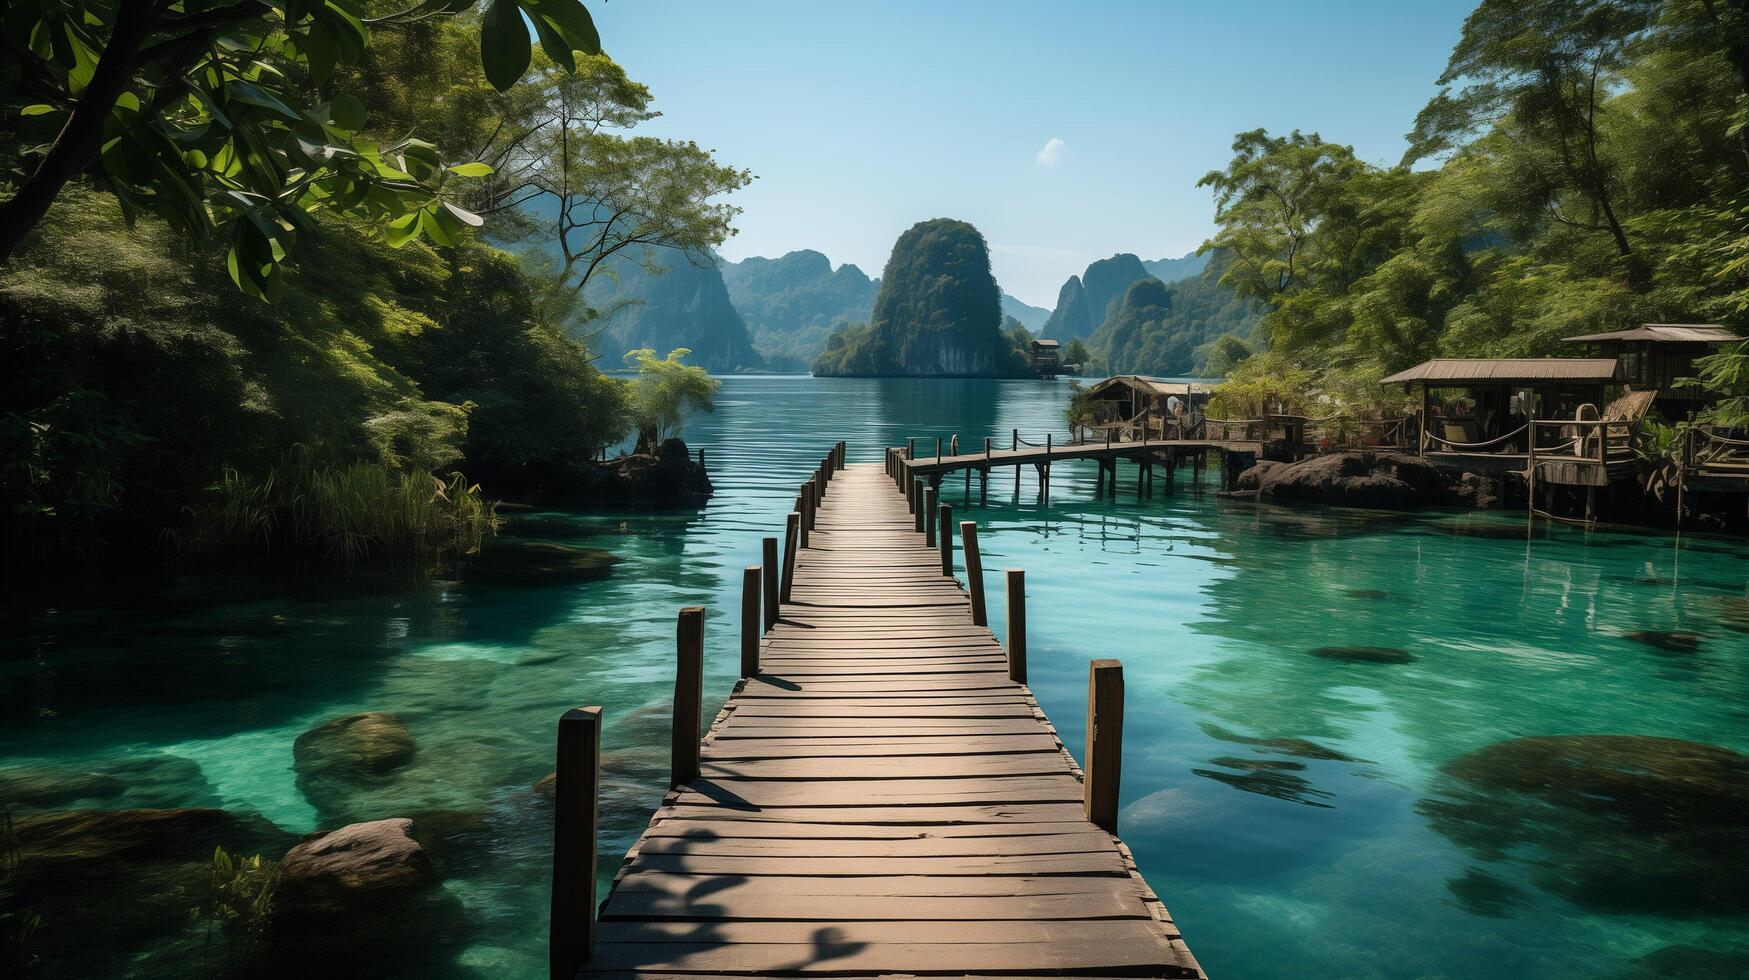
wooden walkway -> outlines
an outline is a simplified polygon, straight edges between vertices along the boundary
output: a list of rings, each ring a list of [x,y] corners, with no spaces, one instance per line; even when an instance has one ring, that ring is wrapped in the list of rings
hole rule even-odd
[[[980,470],[993,466],[1046,465],[1058,462],[1134,458],[1157,454],[1162,458],[1173,452],[1185,455],[1213,450],[1261,455],[1265,444],[1260,441],[1211,440],[1172,440],[1153,439],[1145,441],[1088,442],[1030,446],[938,456],[920,452],[916,458],[904,461],[905,468],[915,477],[935,477],[962,470]]]
[[[703,740],[699,777],[669,794],[626,859],[600,912],[593,954],[579,975],[1070,975],[1192,977],[1202,975],[1161,902],[1141,879],[1124,844],[1085,818],[1081,774],[1027,688],[1009,680],[1002,649],[988,628],[973,625],[966,594],[914,528],[903,497],[879,465],[854,465],[835,474],[776,624],[760,644],[760,672],[740,683]]]

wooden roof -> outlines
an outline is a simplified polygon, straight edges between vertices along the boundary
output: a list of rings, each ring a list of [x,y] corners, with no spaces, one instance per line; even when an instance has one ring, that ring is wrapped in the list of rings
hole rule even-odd
[[[1212,391],[1212,385],[1203,383],[1176,381],[1140,375],[1121,375],[1108,378],[1093,385],[1089,390],[1090,396],[1117,387],[1131,388],[1150,395],[1187,397],[1192,394],[1206,394]]]
[[[1603,383],[1613,380],[1616,364],[1615,358],[1524,358],[1502,359],[1449,359],[1442,358],[1428,361],[1383,379],[1384,384],[1396,384],[1448,382],[1452,383],[1581,381]]]
[[[1710,324],[1643,324],[1638,327],[1625,330],[1563,338],[1568,342],[1638,341],[1691,343],[1724,343],[1743,339],[1722,326]]]

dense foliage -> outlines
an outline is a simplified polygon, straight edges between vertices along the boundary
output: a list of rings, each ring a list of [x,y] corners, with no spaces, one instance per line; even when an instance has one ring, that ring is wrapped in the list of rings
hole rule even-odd
[[[476,162],[446,168],[432,143],[408,136],[385,142],[370,137],[367,112],[356,96],[329,87],[337,71],[356,65],[383,29],[465,12],[473,0],[431,0],[376,17],[361,0],[287,0],[283,3],[213,0],[7,0],[0,16],[0,39],[14,78],[0,104],[6,143],[26,146],[25,153],[5,161],[13,193],[0,203],[0,263],[8,259],[70,182],[82,176],[116,196],[128,213],[153,212],[188,238],[227,240],[229,276],[249,295],[277,297],[284,265],[300,237],[316,232],[311,215],[319,210],[383,229],[397,245],[423,235],[446,245],[481,219],[444,199],[446,178],[489,174],[490,166]],[[551,61],[571,68],[574,50],[598,56],[601,45],[588,13],[578,0],[490,0],[473,38],[486,79],[499,91],[515,85],[532,61],[526,15]]]
[[[137,204],[109,178],[73,179],[0,270],[0,341],[16,369],[0,390],[0,524],[10,558],[73,553],[310,554],[344,559],[435,550],[471,551],[496,523],[486,496],[593,484],[590,460],[640,423],[627,383],[602,374],[592,363],[600,350],[566,329],[581,319],[581,269],[543,269],[486,245],[466,226],[419,226],[437,249],[401,224],[334,206],[296,217],[302,247],[293,258],[276,249],[269,303],[238,301],[235,243],[216,242]],[[352,144],[384,146],[412,131],[428,137],[429,158],[470,179],[454,189],[500,242],[554,234],[525,220],[516,192],[545,193],[528,173],[554,152],[590,158],[551,180],[576,182],[593,167],[626,167],[613,229],[556,246],[565,260],[595,268],[620,258],[621,249],[719,244],[734,210],[702,200],[725,183],[745,183],[692,144],[599,132],[648,117],[648,94],[607,59],[571,51],[528,54],[514,72],[530,81],[502,91],[479,78],[478,51],[504,6],[522,24],[510,0],[493,0],[483,21],[439,8],[371,35],[370,47],[336,65],[319,89],[332,105],[349,104]],[[300,98],[314,91],[298,42],[274,35],[273,57]],[[239,57],[228,33],[202,34],[201,59]],[[584,102],[600,117],[560,134],[549,120]],[[534,115],[539,131],[509,149],[494,137]],[[258,20],[283,17],[277,5],[243,3]],[[331,17],[351,7],[331,0],[310,17]],[[9,154],[25,134],[7,130]]]
[[[896,375],[1017,376],[1027,373],[1026,360],[1003,333],[1000,292],[991,273],[988,249],[982,235],[971,224],[950,219],[935,219],[918,223],[900,236],[885,267],[871,322],[865,327],[850,327],[832,336],[813,369],[820,375]]]
[[[1248,132],[1236,137],[1232,163],[1202,180],[1214,191],[1220,232],[1204,246],[1234,255],[1220,279],[1268,309],[1257,336],[1269,348],[1236,368],[1235,389],[1314,391],[1363,408],[1392,406],[1400,395],[1379,389],[1377,378],[1432,356],[1543,356],[1578,353],[1560,338],[1650,322],[1744,322],[1749,306],[1749,5],[1740,0],[1485,0],[1470,16],[1442,81],[1446,86],[1415,121],[1410,150],[1400,167],[1377,168],[1316,134]]]

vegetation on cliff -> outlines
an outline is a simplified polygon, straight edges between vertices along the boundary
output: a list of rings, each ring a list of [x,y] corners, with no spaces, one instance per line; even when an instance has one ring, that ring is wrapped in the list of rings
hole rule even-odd
[[[814,372],[822,375],[1022,376],[1028,372],[1024,356],[1002,332],[1001,294],[991,273],[988,249],[982,235],[969,223],[948,219],[919,222],[900,236],[886,265],[870,324],[845,328],[829,338],[826,351],[815,361]]]

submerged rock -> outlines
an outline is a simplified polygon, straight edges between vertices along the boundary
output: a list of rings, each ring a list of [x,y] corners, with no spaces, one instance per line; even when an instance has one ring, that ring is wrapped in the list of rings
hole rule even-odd
[[[205,795],[210,788],[198,764],[189,759],[163,755],[101,762],[85,769],[51,763],[0,770],[0,803],[26,809],[61,809],[77,804],[102,802],[109,806],[154,807],[174,806]]]
[[[1399,664],[1412,662],[1415,658],[1408,651],[1397,648],[1366,646],[1325,646],[1308,650],[1309,655],[1325,659],[1362,663]]]
[[[1527,897],[1524,890],[1511,883],[1478,868],[1471,867],[1461,876],[1447,882],[1447,888],[1461,907],[1472,914],[1492,918],[1504,918]]]
[[[1665,651],[1676,652],[1692,652],[1698,650],[1704,638],[1697,634],[1682,631],[1640,630],[1623,634],[1627,639]]]
[[[411,762],[415,751],[415,744],[399,716],[383,712],[364,712],[330,720],[300,735],[293,744],[294,764],[300,776],[317,774],[342,778],[366,779],[387,774]]]
[[[1741,913],[1749,910],[1749,804],[1749,757],[1721,747],[1647,735],[1536,736],[1495,743],[1444,765],[1439,797],[1423,800],[1417,807],[1438,831],[1484,860],[1521,860],[1529,864],[1532,882],[1545,890],[1598,912],[1672,915]]]
[[[1210,764],[1232,771],[1222,771],[1214,769],[1193,768],[1191,772],[1195,775],[1221,782],[1243,791],[1316,808],[1332,808],[1319,800],[1332,798],[1333,794],[1316,788],[1301,774],[1308,768],[1304,763],[1282,760],[1219,757],[1209,760]]]
[[[80,810],[26,815],[13,820],[18,849],[16,871],[6,889],[0,891],[0,913],[35,912],[46,924],[32,939],[32,951],[59,976],[132,976],[146,950],[153,952],[156,975],[190,975],[199,968],[198,951],[188,945],[189,911],[205,897],[214,849],[220,846],[233,855],[278,855],[296,839],[258,816],[208,808]]]
[[[619,559],[610,552],[549,542],[501,538],[494,541],[466,563],[463,575],[468,581],[488,581],[501,584],[523,584],[528,585],[565,584],[606,579]]]
[[[1205,723],[1200,726],[1204,733],[1215,739],[1269,750],[1296,757],[1325,761],[1354,762],[1362,761],[1338,751],[1308,740],[1289,737],[1254,737],[1241,735],[1211,724]]]

